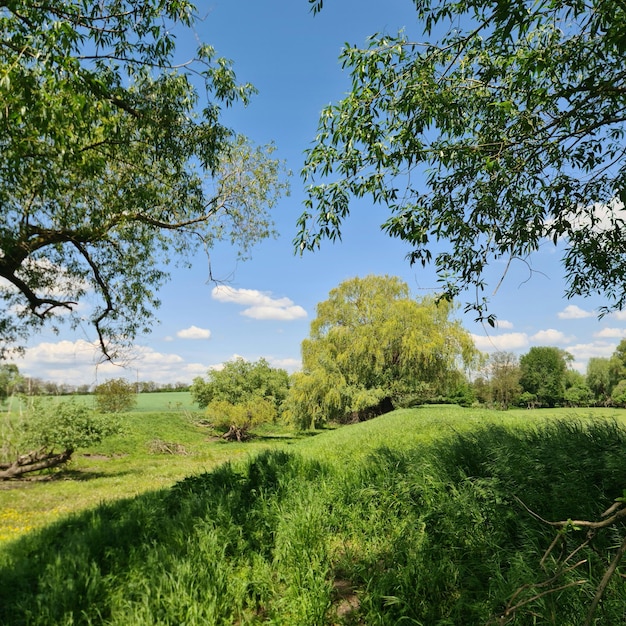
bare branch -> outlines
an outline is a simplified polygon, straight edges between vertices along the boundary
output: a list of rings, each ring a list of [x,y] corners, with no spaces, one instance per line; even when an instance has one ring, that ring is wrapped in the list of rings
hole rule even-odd
[[[596,591],[594,598],[590,607],[585,621],[584,626],[591,626],[597,607],[611,578],[614,574],[626,550],[626,537],[625,537],[614,557],[610,565],[607,569]]]
[[[109,352],[103,334],[101,324],[115,309],[108,285],[102,277],[98,266],[91,257],[87,249],[78,241],[72,241],[72,243],[85,259],[91,268],[94,279],[100,288],[101,292],[106,304],[106,308],[94,321],[100,347],[105,358],[110,361],[112,357]]]

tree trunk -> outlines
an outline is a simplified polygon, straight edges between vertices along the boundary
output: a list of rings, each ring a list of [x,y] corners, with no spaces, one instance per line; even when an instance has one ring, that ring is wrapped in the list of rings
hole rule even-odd
[[[234,425],[231,425],[226,433],[221,437],[228,441],[235,441],[242,442],[246,441],[251,438],[247,428],[243,427],[238,427]]]
[[[366,421],[379,416],[385,414],[394,410],[393,402],[390,397],[384,397],[379,403],[375,405],[350,414],[349,418],[346,423],[356,423]]]
[[[0,480],[8,480],[18,478],[27,473],[59,466],[69,461],[73,453],[73,449],[67,449],[59,453],[47,452],[43,449],[36,451],[32,451],[27,454],[19,456],[13,463],[0,463]]]

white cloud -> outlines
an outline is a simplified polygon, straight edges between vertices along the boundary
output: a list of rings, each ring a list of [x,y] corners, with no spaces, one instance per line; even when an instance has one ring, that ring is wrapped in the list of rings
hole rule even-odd
[[[539,331],[530,337],[531,340],[540,344],[546,345],[561,344],[573,341],[576,337],[567,336],[562,332],[555,329],[547,329]]]
[[[307,317],[306,311],[300,306],[295,305],[286,307],[260,306],[251,307],[243,311],[242,315],[255,319],[262,320],[279,320],[288,321]]]
[[[507,320],[498,320],[500,319],[496,320],[496,327],[503,330],[507,329],[511,329],[514,327],[513,323]]]
[[[561,319],[580,319],[594,317],[595,313],[592,311],[586,311],[576,305],[568,305],[564,310],[558,313],[558,317]]]
[[[516,333],[506,333],[499,335],[495,335],[483,336],[471,334],[477,348],[482,351],[505,351],[518,349],[526,347],[529,342],[528,337],[526,333],[514,332]]]
[[[23,360],[36,364],[41,364],[45,365],[52,364],[73,363],[80,362],[95,365],[101,357],[96,344],[82,340],[73,341],[63,340],[55,343],[49,342],[43,342],[33,347],[26,350]]]
[[[599,342],[583,343],[568,346],[564,349],[574,357],[574,362],[569,365],[584,375],[587,368],[588,360],[595,357],[608,358],[612,355],[615,350],[617,344],[604,341],[597,341]]]
[[[626,310],[623,310],[619,311],[615,311],[611,313],[610,313],[609,317],[611,317],[620,321],[625,321],[626,319]]]
[[[277,368],[281,368],[286,370],[291,373],[300,370],[302,366],[302,363],[300,359],[291,358],[277,359],[271,357],[267,359],[271,366]]]
[[[594,332],[594,337],[601,338],[622,338],[626,337],[626,329],[620,328],[605,328],[595,333]]]
[[[148,347],[134,347],[129,360],[124,365],[101,361],[102,357],[97,345],[83,340],[71,341],[60,341],[56,343],[44,342],[27,349],[22,357],[11,359],[24,375],[59,383],[74,385],[93,385],[111,378],[125,378],[133,381],[137,379],[144,381],[152,380],[159,383],[190,382],[197,376],[206,374],[208,366],[200,363],[187,363],[180,355],[172,353],[162,353]]]
[[[576,361],[585,361],[590,358],[595,357],[610,357],[613,353],[616,347],[616,343],[609,343],[601,341],[589,343],[570,345],[565,348],[566,351],[573,355]]]
[[[288,321],[307,317],[306,311],[300,306],[296,305],[288,298],[274,298],[270,295],[257,290],[232,288],[224,285],[218,285],[212,289],[212,297],[220,302],[232,303],[247,307],[240,314],[254,319],[265,320],[277,320]]]
[[[180,330],[176,334],[177,337],[183,339],[209,339],[211,336],[211,331],[207,329],[203,329],[193,325],[188,328]]]
[[[579,211],[572,221],[572,225],[576,228],[591,228],[592,231],[598,233],[610,231],[622,227],[626,216],[623,202],[615,196],[610,202],[604,203],[597,202],[591,205],[584,207],[579,207]]]

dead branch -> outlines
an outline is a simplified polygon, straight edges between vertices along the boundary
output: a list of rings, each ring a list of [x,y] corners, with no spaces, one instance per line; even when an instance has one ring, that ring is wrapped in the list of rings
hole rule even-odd
[[[66,449],[60,453],[46,452],[44,448],[19,456],[13,463],[0,463],[0,480],[8,480],[20,478],[27,473],[55,467],[67,463],[70,459],[73,453],[73,449]]]
[[[614,574],[626,550],[626,537],[625,537],[610,565],[607,569],[600,583],[597,588],[593,600],[591,604],[585,621],[584,626],[591,626],[594,615],[598,605],[610,580]]]
[[[511,597],[503,614],[498,617],[495,622],[501,626],[513,620],[518,609],[546,595],[587,583],[587,580],[578,580],[558,586],[553,586],[560,577],[574,570],[588,561],[584,559],[566,568],[562,567],[593,540],[599,530],[615,525],[619,521],[626,519],[626,502],[622,499],[617,500],[605,511],[601,515],[601,521],[578,520],[548,521],[533,511],[518,497],[512,496],[532,517],[547,525],[558,529],[557,534],[544,554],[539,564],[543,567],[548,557],[560,541],[564,540],[564,531],[573,528],[578,530],[587,529],[586,539],[563,559],[563,554],[557,559],[557,563],[561,566],[557,574],[548,580],[535,585],[530,584],[521,586]],[[626,551],[626,536],[622,542],[596,588],[593,600],[588,610],[584,626],[591,626],[598,606],[611,579],[616,573],[618,567]],[[525,600],[513,604],[520,595],[528,589],[549,587],[544,591],[540,592]]]

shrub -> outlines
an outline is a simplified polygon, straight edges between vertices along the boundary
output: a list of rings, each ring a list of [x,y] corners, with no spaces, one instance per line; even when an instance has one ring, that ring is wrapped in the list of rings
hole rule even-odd
[[[228,440],[244,441],[250,438],[250,430],[256,426],[274,421],[277,416],[277,409],[271,400],[258,397],[242,403],[234,404],[225,400],[215,400],[209,403],[206,410],[206,416],[209,422],[216,428],[225,431],[223,437]]]
[[[107,436],[114,434],[120,430],[119,422],[97,414],[86,406],[73,400],[58,403],[35,401],[29,417],[23,424],[23,446],[28,449],[41,448],[51,451],[56,449],[71,450],[90,446],[99,443]]]
[[[103,438],[120,430],[117,422],[95,413],[86,406],[71,400],[66,402],[59,403],[35,401],[28,416],[20,425],[17,440],[17,454],[13,461],[0,463],[0,479],[7,480],[19,478],[28,473],[55,468],[63,465],[69,461],[75,449],[99,443]]]
[[[96,387],[94,391],[98,410],[103,413],[117,413],[130,410],[135,407],[137,401],[137,397],[134,385],[122,378],[110,379]]]

